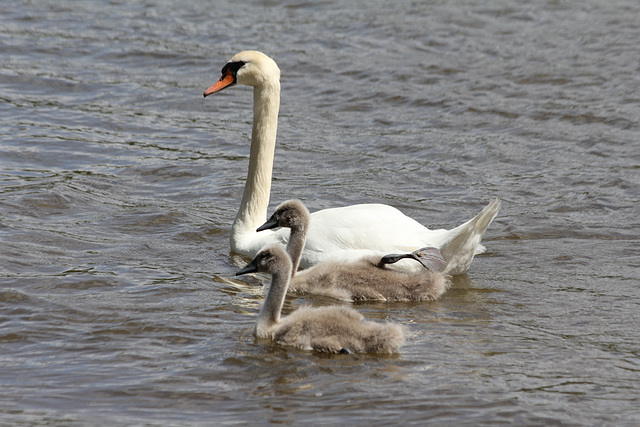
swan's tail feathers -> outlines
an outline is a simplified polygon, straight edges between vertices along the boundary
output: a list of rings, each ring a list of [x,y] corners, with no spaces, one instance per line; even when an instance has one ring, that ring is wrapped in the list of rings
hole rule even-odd
[[[492,201],[474,218],[450,231],[450,239],[440,249],[442,255],[447,262],[447,264],[443,271],[445,274],[456,275],[465,273],[468,269],[475,255],[484,252],[484,248],[480,242],[487,228],[496,216],[500,208],[501,202],[498,197]]]

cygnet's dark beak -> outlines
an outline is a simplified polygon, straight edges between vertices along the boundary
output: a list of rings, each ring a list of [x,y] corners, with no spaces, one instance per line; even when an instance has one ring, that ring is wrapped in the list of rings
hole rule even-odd
[[[264,224],[259,227],[258,227],[256,231],[259,232],[264,230],[271,229],[278,227],[278,222],[274,215],[272,215]]]
[[[257,259],[254,259],[246,266],[240,270],[236,272],[236,276],[252,273],[258,272],[259,268],[258,267],[258,263]]]

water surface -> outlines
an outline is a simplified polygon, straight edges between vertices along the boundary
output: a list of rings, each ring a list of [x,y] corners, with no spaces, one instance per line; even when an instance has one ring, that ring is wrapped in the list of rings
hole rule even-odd
[[[6,0],[0,7],[0,420],[7,425],[123,425],[298,424],[310,419],[319,424],[548,425],[636,425],[640,420],[638,389],[640,381],[640,249],[640,143],[639,5],[635,1],[431,2],[203,2],[37,2]],[[389,203],[430,227],[452,228],[473,216],[494,197],[502,198],[504,207],[484,237],[488,250],[439,302],[355,305],[368,318],[406,323],[411,337],[397,356],[327,356],[285,348],[253,338],[252,328],[264,294],[263,277],[233,277],[245,259],[229,252],[229,229],[240,201],[247,167],[251,114],[251,89],[236,87],[202,101],[202,91],[218,79],[220,68],[235,52],[258,48],[276,59],[282,71],[282,99],[271,207],[290,197],[301,198],[312,210],[361,202]],[[334,303],[326,299],[290,297],[284,309]]]

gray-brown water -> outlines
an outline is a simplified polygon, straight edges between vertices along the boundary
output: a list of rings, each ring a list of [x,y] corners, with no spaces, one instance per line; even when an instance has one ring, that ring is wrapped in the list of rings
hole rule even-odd
[[[4,0],[0,5],[0,411],[1,425],[172,425],[255,424],[426,425],[637,425],[640,421],[640,167],[640,3],[634,0],[540,1],[472,1],[176,2],[28,1]],[[292,196],[304,200],[311,210],[362,202],[390,203],[430,227],[453,227],[472,217],[493,197],[503,198],[503,209],[484,237],[488,250],[439,302],[355,305],[367,318],[407,323],[410,340],[398,356],[327,356],[284,348],[252,338],[252,328],[265,291],[258,278],[234,279],[236,268],[247,261],[229,252],[229,229],[240,201],[246,172],[251,118],[251,89],[237,86],[203,101],[201,92],[218,79],[220,68],[235,52],[258,48],[274,58],[282,70],[282,98],[271,207]],[[285,308],[333,303],[319,298],[291,298]]]

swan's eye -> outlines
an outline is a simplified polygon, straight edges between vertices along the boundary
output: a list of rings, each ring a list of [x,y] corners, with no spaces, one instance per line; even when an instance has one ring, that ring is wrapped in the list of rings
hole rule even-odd
[[[220,74],[224,75],[228,72],[235,78],[237,72],[240,68],[246,64],[246,62],[242,61],[239,61],[235,62],[230,62],[226,64],[225,65],[222,69]]]

